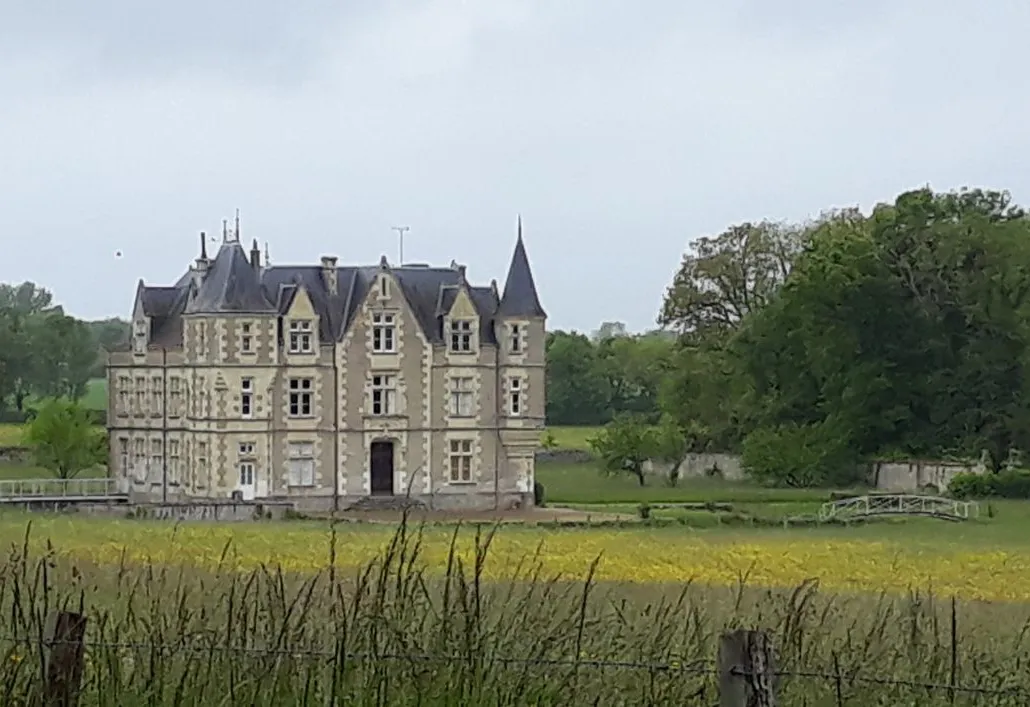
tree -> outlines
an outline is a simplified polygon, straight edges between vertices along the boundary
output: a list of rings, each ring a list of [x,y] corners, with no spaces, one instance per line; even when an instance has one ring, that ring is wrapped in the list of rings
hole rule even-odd
[[[652,458],[656,448],[655,431],[637,416],[624,414],[618,416],[609,423],[596,435],[589,439],[588,443],[601,461],[603,470],[613,474],[629,472],[637,478],[641,486],[645,486],[644,464]]]
[[[941,195],[922,189],[900,195],[893,204],[879,206],[867,217],[851,210],[823,220],[809,235],[806,246],[776,297],[748,315],[726,341],[734,375],[744,381],[737,415],[747,454],[754,460],[760,448],[768,459],[774,448],[793,455],[840,444],[863,458],[881,454],[978,456],[985,448],[993,459],[1004,459],[1011,448],[1030,445],[1030,378],[1026,375],[1030,347],[1030,220],[1001,192],[969,191]],[[800,463],[782,463],[795,479],[805,479]]]
[[[53,399],[43,404],[25,431],[25,441],[31,447],[37,464],[51,471],[60,479],[70,479],[81,471],[105,463],[107,456],[106,432],[93,424],[89,412],[76,402],[63,399]]]
[[[65,314],[59,308],[43,314],[37,314],[30,320],[29,345],[34,352],[31,379],[33,392],[40,397],[63,396],[78,399],[84,396],[89,379],[93,376],[99,350],[95,339],[85,323]]]
[[[770,301],[789,274],[794,260],[803,247],[806,230],[801,227],[764,221],[757,224],[745,223],[730,228],[714,238],[704,237],[691,244],[665,296],[659,319],[659,324],[695,341],[732,332],[750,312],[761,308]]]
[[[610,393],[607,382],[599,366],[596,347],[587,337],[576,332],[549,332],[546,343],[547,375],[547,389],[546,412],[548,423],[552,425],[591,425],[602,424],[610,418]]]
[[[675,341],[659,332],[633,336],[627,335],[602,339],[597,344],[597,358],[600,371],[606,380],[610,398],[610,408],[613,414],[630,413],[645,416],[650,423],[656,421],[659,415],[658,397],[662,382],[668,371],[675,348]]]

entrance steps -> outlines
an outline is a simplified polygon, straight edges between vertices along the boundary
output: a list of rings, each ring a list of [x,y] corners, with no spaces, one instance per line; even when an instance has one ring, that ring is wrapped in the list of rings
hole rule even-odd
[[[423,501],[404,496],[382,495],[374,495],[360,498],[353,503],[345,507],[345,511],[389,511],[402,512],[406,510],[426,510],[427,506]]]

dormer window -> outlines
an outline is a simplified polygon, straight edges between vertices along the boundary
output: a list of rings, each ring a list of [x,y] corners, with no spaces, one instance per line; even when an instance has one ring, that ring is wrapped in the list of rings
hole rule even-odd
[[[134,323],[133,340],[133,349],[136,354],[140,354],[145,353],[147,345],[147,324],[146,320],[139,320]]]
[[[372,347],[374,353],[396,353],[396,323],[395,316],[390,313],[374,313],[372,316]]]
[[[291,320],[289,324],[289,352],[295,354],[307,354],[313,352],[313,329],[311,320]]]
[[[474,351],[473,341],[474,331],[472,320],[452,320],[450,326],[450,351],[456,353],[470,353]]]

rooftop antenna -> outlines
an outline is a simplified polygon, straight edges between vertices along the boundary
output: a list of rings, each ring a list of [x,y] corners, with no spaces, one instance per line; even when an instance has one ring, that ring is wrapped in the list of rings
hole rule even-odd
[[[393,226],[392,229],[398,233],[399,241],[399,260],[398,265],[403,267],[404,261],[404,234],[410,230],[410,226]]]

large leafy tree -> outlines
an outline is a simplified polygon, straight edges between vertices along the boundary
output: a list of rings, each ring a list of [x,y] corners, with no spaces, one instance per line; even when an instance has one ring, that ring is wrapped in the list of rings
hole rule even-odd
[[[104,463],[107,455],[107,444],[104,430],[94,425],[89,413],[76,402],[65,399],[51,399],[43,405],[26,429],[25,440],[32,450],[37,464],[51,471],[58,479],[70,479],[82,471]]]

